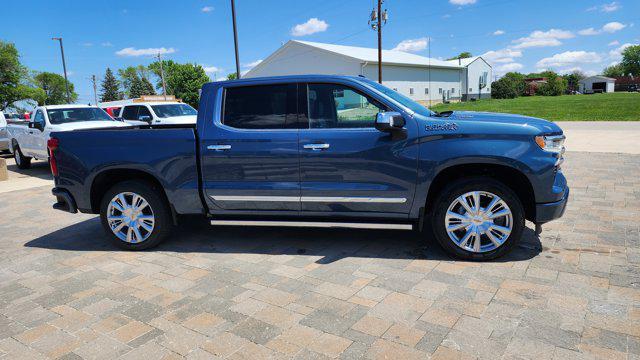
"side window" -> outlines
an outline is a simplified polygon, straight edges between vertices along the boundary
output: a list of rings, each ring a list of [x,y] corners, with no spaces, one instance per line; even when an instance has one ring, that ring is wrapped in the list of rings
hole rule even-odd
[[[384,106],[373,99],[355,90],[343,85],[335,84],[308,84],[308,115],[310,128],[365,128],[374,127],[375,120],[377,113],[385,110]]]
[[[150,121],[153,117],[149,109],[145,106],[138,106],[138,110],[137,119],[140,120],[142,116],[148,116]]]
[[[40,123],[43,128],[44,128],[45,124],[45,121],[43,113],[41,110],[38,110],[35,115],[33,121],[35,123]]]
[[[125,106],[122,112],[122,118],[126,120],[137,120],[137,106]]]
[[[223,124],[231,127],[243,129],[293,129],[298,128],[298,120],[296,98],[297,84],[276,84],[274,85],[246,86],[242,87],[230,87],[225,90]]]

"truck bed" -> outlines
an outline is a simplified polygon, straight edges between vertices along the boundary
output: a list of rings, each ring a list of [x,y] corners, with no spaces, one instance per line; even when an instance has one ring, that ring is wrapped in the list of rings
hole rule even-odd
[[[159,181],[176,213],[203,213],[203,206],[200,199],[198,183],[197,148],[198,143],[194,125],[165,125],[163,126],[149,126],[80,130],[52,133],[50,137],[58,139],[59,143],[56,155],[56,161],[61,175],[56,181],[56,186],[63,186],[73,193],[80,211],[95,213],[97,204],[92,199],[92,186],[114,176],[126,178],[127,169],[131,169],[131,174],[145,172]]]

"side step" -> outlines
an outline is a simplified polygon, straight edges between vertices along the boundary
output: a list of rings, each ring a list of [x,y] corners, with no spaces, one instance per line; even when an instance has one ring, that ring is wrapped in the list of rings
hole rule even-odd
[[[370,229],[399,230],[412,230],[412,224],[391,224],[369,223],[328,222],[289,221],[255,221],[233,220],[211,220],[211,225],[224,226],[259,226],[282,227],[297,227],[330,228],[347,228]]]

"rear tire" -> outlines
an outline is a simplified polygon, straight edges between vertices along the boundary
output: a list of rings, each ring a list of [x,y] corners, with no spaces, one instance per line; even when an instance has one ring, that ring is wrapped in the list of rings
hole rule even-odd
[[[166,200],[161,194],[162,189],[151,183],[135,180],[121,182],[115,185],[106,192],[102,199],[100,207],[100,216],[103,227],[115,245],[126,250],[142,250],[155,247],[169,236],[173,226],[171,212]]]
[[[14,159],[16,164],[19,169],[29,169],[31,166],[31,162],[32,158],[24,156],[21,151],[19,146],[16,144],[14,148]]]
[[[497,258],[507,253],[521,237],[525,224],[524,212],[522,204],[513,190],[493,178],[485,177],[473,177],[455,181],[448,185],[440,194],[435,202],[432,220],[432,228],[436,240],[447,253],[455,257],[466,260],[489,260]],[[474,205],[475,201],[474,194],[477,194],[479,206]],[[463,202],[469,209],[464,208]]]

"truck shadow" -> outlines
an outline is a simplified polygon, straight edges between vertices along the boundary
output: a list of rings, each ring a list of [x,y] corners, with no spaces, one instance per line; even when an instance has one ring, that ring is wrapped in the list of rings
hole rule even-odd
[[[39,161],[33,160],[32,163],[31,168],[27,169],[19,169],[15,163],[11,154],[2,154],[0,157],[5,158],[7,162],[7,170],[11,173],[17,174],[16,178],[17,177],[36,177],[42,179],[49,180],[53,180],[53,179],[49,165],[47,161]]]
[[[328,228],[255,227],[251,226],[206,226],[199,224],[189,224],[178,227],[169,240],[148,251],[163,251],[183,253],[254,254],[315,256],[317,264],[327,264],[348,257],[403,259],[456,260],[446,255],[433,239],[425,239],[412,231]],[[24,246],[31,247],[71,251],[122,251],[110,242],[109,238],[104,234],[98,217],[52,232],[30,241]],[[531,228],[526,228],[522,239],[511,252],[495,261],[499,262],[524,261],[533,258],[543,250],[540,240]]]

